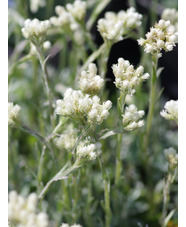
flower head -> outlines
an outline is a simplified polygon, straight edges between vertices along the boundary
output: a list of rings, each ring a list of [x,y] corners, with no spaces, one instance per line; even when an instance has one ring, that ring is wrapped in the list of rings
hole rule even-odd
[[[65,8],[61,6],[56,6],[55,9],[55,11],[58,16],[59,17],[52,17],[50,18],[50,22],[55,26],[61,27],[64,28],[70,28],[71,23],[72,25],[73,20],[72,15],[68,12],[67,12]]]
[[[83,93],[86,93],[91,95],[93,94],[97,94],[103,86],[104,84],[104,80],[98,75],[97,74],[97,68],[95,64],[91,63],[90,63],[87,71],[83,71],[81,72],[81,76],[79,81],[79,85],[80,89]]]
[[[175,120],[177,123],[178,119],[178,99],[177,101],[171,100],[167,102],[166,103],[164,107],[164,111],[163,109],[160,113],[160,115],[163,117],[168,120]]]
[[[138,44],[142,46],[144,46],[145,49],[144,49],[146,53],[150,53],[158,58],[159,58],[162,56],[161,51],[163,50],[167,51],[171,51],[176,44],[177,40],[177,34],[174,30],[170,24],[170,21],[166,21],[162,19],[157,23],[156,23],[154,27],[151,27],[150,32],[149,31],[146,35],[146,39],[141,38],[138,40]]]
[[[126,94],[128,94],[133,95],[135,92],[135,87],[139,85],[142,82],[149,78],[150,75],[147,73],[143,74],[144,72],[144,68],[141,66],[140,66],[136,69],[134,69],[133,65],[130,65],[129,61],[122,59],[124,58],[119,58],[118,60],[118,64],[114,64],[112,67],[115,78],[115,83],[116,87]]]
[[[13,224],[15,223],[20,226],[27,226],[44,227],[48,227],[49,225],[48,218],[47,214],[43,212],[37,213],[37,197],[35,193],[31,193],[28,197],[29,198],[25,198],[20,195],[18,195],[16,191],[11,191],[9,194],[8,213],[8,218],[9,222]]]
[[[21,107],[18,105],[13,105],[13,103],[9,102],[8,105],[8,125],[13,126],[14,126],[19,119]]]
[[[79,90],[74,90],[70,88],[68,89],[67,89],[64,95],[64,99],[62,100],[57,100],[57,104],[56,113],[63,116],[68,116],[74,119],[83,123],[89,122],[91,125],[98,124],[102,123],[103,120],[108,117],[109,113],[108,110],[111,108],[112,104],[109,100],[105,102],[102,105],[100,102],[100,97],[96,96],[91,97],[90,95],[86,94],[85,95]]]
[[[169,20],[171,24],[175,30],[176,32],[178,29],[178,12],[175,8],[169,9],[171,8],[166,8],[162,13],[161,18],[164,20]]]
[[[82,44],[84,40],[83,32],[79,24],[73,16],[68,10],[66,6],[66,8],[58,5],[58,6],[55,7],[55,12],[56,10],[57,17],[54,16],[50,18],[50,21],[53,26],[58,27],[60,28],[62,32],[66,34],[70,34],[71,37],[72,35],[77,44]],[[72,7],[75,11],[75,8],[73,8],[71,4],[67,4],[69,9],[70,8]],[[76,8],[76,9],[78,13],[78,8]],[[77,16],[79,17],[80,15],[78,14]]]
[[[93,142],[92,144],[88,138],[86,140],[80,141],[77,147],[77,152],[76,152],[78,159],[78,160],[83,161],[91,161],[96,159],[101,153],[101,144],[99,143],[94,144]]]
[[[144,115],[145,114],[143,110],[140,110],[138,111],[136,106],[133,104],[129,105],[129,106],[125,108],[125,113],[121,116],[123,116],[123,120],[122,120],[124,127],[125,130],[128,131],[132,131],[138,128],[143,126],[144,125],[144,121],[142,120],[140,120]]]
[[[132,7],[127,10],[128,11],[123,11],[123,10],[117,13],[111,12],[106,12],[105,17],[106,18],[103,18],[99,19],[98,24],[98,30],[105,41],[111,41],[114,43],[119,41],[123,39],[123,35],[125,35],[131,31],[133,29],[140,26],[141,22],[142,15],[138,14],[133,7]]]
[[[79,21],[83,20],[85,16],[86,10],[87,5],[85,1],[77,0],[75,0],[73,4],[68,3],[66,6],[66,8],[71,14],[74,18],[75,20]]]
[[[72,126],[73,125],[69,125],[65,131],[60,135],[60,137],[54,139],[54,142],[59,149],[63,149],[63,148],[67,150],[68,151],[72,151],[72,149],[73,149],[77,139],[77,130],[73,129]]]
[[[22,28],[22,32],[24,37],[27,39],[31,39],[31,40],[35,38],[40,38],[45,37],[46,34],[48,29],[49,29],[50,25],[50,24],[49,20],[41,21],[39,21],[39,20],[35,18],[36,19],[31,20],[29,19],[25,20],[24,24],[24,28]]]

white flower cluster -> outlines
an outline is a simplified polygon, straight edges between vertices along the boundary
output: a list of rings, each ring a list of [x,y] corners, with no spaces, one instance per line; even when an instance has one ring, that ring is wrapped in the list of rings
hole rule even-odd
[[[164,107],[164,108],[165,109],[160,112],[161,116],[168,120],[173,120],[178,121],[178,99],[177,101],[171,100],[167,102],[166,103]]]
[[[138,111],[136,106],[133,104],[129,105],[129,106],[125,108],[125,113],[121,116],[123,116],[123,120],[122,120],[124,127],[125,130],[127,131],[131,131],[143,126],[144,124],[144,120],[140,120],[144,115],[145,114],[143,110],[140,110]]]
[[[89,95],[97,94],[103,86],[104,84],[104,80],[98,75],[97,74],[97,68],[95,64],[91,63],[90,63],[87,71],[83,71],[81,72],[81,76],[79,82],[79,86],[82,92],[84,93],[91,94]]]
[[[38,11],[39,7],[44,7],[46,4],[45,0],[30,0],[30,9],[32,13],[36,13]]]
[[[171,51],[175,45],[175,44],[177,41],[177,34],[173,28],[170,23],[170,21],[166,21],[162,19],[157,23],[156,22],[155,26],[150,28],[150,33],[149,31],[146,35],[146,39],[141,38],[138,40],[138,44],[142,46],[144,46],[145,49],[144,49],[146,53],[150,53],[158,58],[159,58],[162,56],[161,51],[163,50],[167,51]]]
[[[63,149],[63,148],[67,150],[68,151],[72,151],[73,148],[76,142],[77,136],[77,130],[73,129],[70,124],[70,126],[67,128],[68,129],[64,131],[63,134],[61,134],[59,138],[55,138],[54,141],[54,142],[59,149]]]
[[[162,13],[161,18],[164,20],[169,20],[171,24],[175,30],[176,31],[178,31],[178,12],[175,8],[169,9],[171,8],[166,8]]]
[[[11,191],[9,194],[8,213],[8,219],[10,223],[10,224],[14,224],[19,227],[48,227],[49,225],[48,218],[47,214],[43,212],[37,213],[36,214],[37,197],[35,193],[31,193],[28,197],[27,199],[26,199],[20,195],[18,195],[16,191]]]
[[[94,160],[100,155],[102,151],[101,150],[101,144],[99,143],[93,144],[95,143],[89,143],[91,142],[87,139],[83,141],[80,141],[77,147],[77,152],[76,152],[78,159],[78,160],[89,161]]]
[[[170,148],[164,150],[164,153],[166,157],[168,162],[169,162],[171,168],[172,166],[173,168],[177,166],[178,162],[178,157],[177,152],[174,148],[170,147]]]
[[[83,32],[79,24],[76,20],[77,16],[79,19],[81,15],[82,16],[82,14],[80,15],[76,15],[75,19],[69,10],[64,7],[58,5],[55,9],[56,13],[58,16],[56,17],[54,16],[50,18],[50,21],[53,26],[59,27],[62,31],[63,33],[73,35],[73,37],[78,44],[82,44],[84,40]],[[71,4],[67,4],[69,9],[70,7],[71,9],[71,11],[77,11],[77,12],[81,9],[73,8]],[[77,4],[75,1],[74,4]],[[84,5],[84,2],[83,3]]]
[[[84,1],[79,0],[75,0],[73,4],[68,3],[66,6],[66,8],[71,14],[74,18],[75,20],[80,21],[84,19],[86,13],[87,3]]]
[[[142,82],[148,79],[150,75],[147,73],[143,74],[144,72],[144,68],[141,66],[140,66],[135,70],[132,64],[131,66],[130,63],[128,60],[124,60],[123,58],[119,58],[118,60],[118,64],[114,64],[112,67],[115,78],[115,82],[114,82],[117,88],[118,88],[123,92],[126,94],[130,94],[132,96],[135,92],[135,87],[138,85]]]
[[[117,14],[113,12],[106,12],[105,17],[98,20],[98,30],[105,41],[108,41],[117,42],[123,39],[123,35],[127,34],[129,32],[133,29],[139,27],[141,24],[142,15],[137,13],[133,7],[132,7],[127,10],[128,11],[123,11],[123,10],[117,13]]]
[[[74,90],[70,88],[68,89],[67,89],[64,95],[64,99],[62,100],[57,100],[57,104],[56,113],[59,115],[72,117],[75,120],[80,121],[85,124],[87,122],[91,124],[92,125],[97,123],[98,124],[102,123],[103,120],[108,117],[109,113],[108,111],[111,107],[112,105],[111,101],[107,101],[102,104],[100,104],[100,98],[96,95],[92,97],[90,95],[86,94],[85,95],[79,90]]]
[[[11,103],[10,101],[8,104],[8,125],[13,126],[14,126],[17,120],[19,120],[20,113],[21,107],[18,105],[13,105],[12,101]]]
[[[83,227],[79,224],[74,224],[70,226],[70,225],[66,223],[61,223],[63,224],[59,227]]]
[[[48,28],[49,30],[50,24],[49,20],[41,21],[39,21],[39,20],[35,18],[36,19],[31,20],[29,19],[25,20],[24,24],[24,28],[22,28],[22,31],[23,35],[26,39],[30,39],[44,37],[46,35]]]
[[[66,29],[70,28],[71,24],[74,23],[72,15],[67,11],[66,10],[64,7],[58,5],[58,6],[55,7],[55,11],[58,16],[59,17],[52,17],[50,18],[50,22],[55,26],[61,27],[64,28],[68,28]]]

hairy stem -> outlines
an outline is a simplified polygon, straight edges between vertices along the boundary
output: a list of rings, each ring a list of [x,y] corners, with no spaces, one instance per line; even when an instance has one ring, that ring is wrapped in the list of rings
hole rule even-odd
[[[156,73],[157,69],[157,59],[154,58],[153,61],[153,73],[151,79],[150,93],[149,102],[149,108],[147,118],[146,127],[144,136],[143,145],[143,151],[146,156],[148,156],[148,152],[149,140],[152,123],[153,117],[154,116],[155,104],[157,93],[157,77]]]
[[[52,108],[53,96],[51,90],[49,86],[49,76],[48,71],[46,65],[47,58],[46,60],[44,56],[44,55],[40,47],[36,44],[35,44],[37,51],[38,56],[40,63],[43,73],[43,80],[46,91],[47,96],[49,103],[50,119],[53,129],[55,125],[53,113],[53,106]]]
[[[105,219],[105,227],[109,227],[111,226],[112,214],[110,204],[110,182],[107,172],[106,174],[106,170],[103,165],[103,161],[100,157],[99,160],[99,162],[102,174],[103,181],[104,183],[104,203]]]
[[[122,170],[121,154],[122,142],[122,133],[118,133],[120,134],[117,134],[117,151],[116,162],[115,179],[115,185],[118,185],[120,178]],[[123,114],[125,101],[126,96],[122,91],[120,94],[120,98],[119,96],[117,105],[120,118],[119,123],[119,125],[122,124],[121,115]]]

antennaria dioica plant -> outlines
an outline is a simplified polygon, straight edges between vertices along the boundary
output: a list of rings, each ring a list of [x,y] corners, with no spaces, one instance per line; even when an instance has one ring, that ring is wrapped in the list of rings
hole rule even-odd
[[[165,53],[173,50],[177,41],[177,9],[165,9],[160,20],[150,26],[150,31],[146,33],[146,15],[139,14],[135,1],[129,1],[132,5],[114,12],[110,9],[113,1],[109,0],[66,1],[56,2],[49,0],[23,2],[18,0],[13,8],[9,9],[9,44],[13,46],[9,61],[9,101],[8,105],[9,141],[9,226],[81,227],[142,226],[174,226],[177,222],[177,144],[178,101],[170,100],[165,103],[160,81],[162,69],[159,65],[159,60]],[[127,53],[119,52],[111,65],[109,60],[113,54],[112,49],[130,39],[140,46],[141,58],[137,66]],[[102,44],[97,44],[94,28],[102,40]],[[107,77],[110,70],[112,74],[112,81]],[[115,90],[110,89],[112,83]]]

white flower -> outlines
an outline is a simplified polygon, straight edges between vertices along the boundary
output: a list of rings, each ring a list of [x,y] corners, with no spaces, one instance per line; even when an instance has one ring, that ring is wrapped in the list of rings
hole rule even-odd
[[[39,227],[49,227],[48,217],[46,213],[43,212],[37,213],[37,207],[36,209],[37,203],[37,197],[35,193],[31,193],[28,197],[27,199],[26,199],[20,195],[18,195],[16,191],[11,191],[9,194],[8,213],[8,219],[10,223],[14,223],[18,224],[15,226],[19,226],[32,227],[30,226]]]
[[[102,18],[98,20],[98,30],[103,38],[105,40],[109,40],[113,42],[117,42],[121,40],[122,40],[123,28],[123,26],[122,21],[119,21],[117,16],[118,15],[113,12],[106,12],[104,20],[103,18]]]
[[[76,153],[79,160],[88,161],[95,160],[101,153],[101,144],[99,143],[93,144],[95,143],[90,143],[89,139],[87,139],[83,141],[80,141],[77,147],[77,151]]]
[[[63,33],[73,35],[74,39],[75,40],[77,44],[82,44],[84,40],[84,37],[83,32],[80,26],[77,22],[76,20],[71,13],[67,9],[63,7],[58,5],[55,9],[56,13],[59,16],[55,17],[55,16],[50,18],[50,20],[51,24],[61,29]],[[75,10],[79,11],[78,7],[75,9],[71,4],[67,4],[69,9],[70,8],[72,7],[74,11]],[[75,16],[79,17],[81,16],[83,16],[79,14]],[[74,2],[74,5],[78,4]]]
[[[24,24],[24,28],[22,28],[22,31],[23,35],[26,39],[30,39],[44,37],[46,35],[48,28],[49,30],[50,24],[49,20],[41,21],[39,21],[39,20],[35,18],[36,19],[31,20],[29,19],[25,20]]]
[[[165,109],[160,112],[161,116],[168,120],[175,120],[177,123],[178,119],[178,99],[177,101],[171,100],[167,102],[166,103],[164,107],[164,108]]]
[[[56,105],[57,103],[56,113],[59,115],[72,117],[75,120],[82,122],[84,125],[87,121],[88,122],[92,125],[97,123],[98,124],[102,123],[102,122],[109,114],[108,110],[111,108],[112,104],[109,100],[105,102],[102,105],[100,102],[100,97],[96,96],[91,97],[90,95],[86,94],[85,95],[79,90],[74,90],[70,88],[68,89],[67,89],[64,95],[64,99],[62,100],[57,100]]]
[[[72,125],[69,125],[65,131],[61,134],[59,138],[55,138],[54,141],[54,142],[59,149],[63,149],[64,148],[68,151],[72,151],[72,149],[73,149],[77,139],[77,130],[73,129]]]
[[[95,64],[91,63],[90,63],[87,71],[83,71],[81,72],[81,76],[79,82],[79,86],[81,90],[84,93],[91,94],[97,94],[103,86],[104,84],[104,80],[98,75],[97,74],[97,68]]]
[[[39,7],[44,7],[46,4],[45,0],[30,0],[30,9],[32,13],[36,13],[38,11]]]
[[[125,108],[125,113],[121,116],[123,116],[123,121],[122,119],[123,125],[125,130],[130,131],[131,131],[143,126],[144,125],[144,121],[142,120],[140,120],[144,115],[145,114],[143,110],[138,111],[136,106],[133,104],[129,105],[129,106]]]
[[[135,28],[139,27],[141,24],[142,15],[136,12],[135,10],[136,9],[132,7],[130,8],[125,11],[123,11],[123,10],[118,13],[118,18],[123,22],[124,26],[124,33],[126,33]]]
[[[52,17],[50,18],[50,22],[55,26],[61,27],[64,28],[70,28],[70,26],[73,21],[72,15],[68,12],[66,10],[64,7],[58,5],[58,6],[55,7],[55,11],[58,16],[59,17]]]
[[[8,105],[8,125],[14,126],[17,120],[18,122],[20,114],[21,107],[18,105],[13,105],[13,103],[9,102]]]
[[[75,20],[80,21],[84,19],[86,11],[87,3],[84,1],[79,0],[75,0],[73,4],[68,3],[66,6],[66,8],[71,14],[75,19]]]
[[[121,58],[118,59],[118,64],[114,64],[112,67],[115,78],[115,82],[114,82],[117,88],[118,88],[123,92],[126,94],[128,94],[133,95],[135,92],[135,87],[139,85],[142,82],[148,79],[150,75],[147,73],[143,74],[144,72],[144,68],[141,66],[140,66],[135,70],[133,66],[134,65],[130,65],[130,62]]]
[[[176,167],[178,163],[178,157],[177,152],[174,148],[170,147],[170,148],[164,150],[164,153],[166,157],[168,162],[169,162],[171,168],[172,167]]]
[[[178,31],[178,12],[175,8],[169,9],[171,8],[166,8],[162,13],[161,18],[164,20],[169,20],[171,24],[172,25],[174,30],[177,31]]]
[[[117,13],[111,12],[106,12],[105,17],[98,20],[98,30],[103,38],[104,40],[108,41],[117,42],[123,39],[123,35],[125,35],[131,31],[131,30],[140,26],[141,25],[141,21],[142,15],[138,14],[133,7],[132,7],[127,10],[128,11],[123,11],[123,10]]]
[[[163,50],[167,51],[171,51],[176,44],[177,40],[177,34],[170,24],[170,21],[166,21],[162,19],[157,23],[156,22],[155,26],[150,28],[150,33],[149,31],[146,35],[146,39],[141,38],[138,40],[138,44],[142,46],[144,46],[145,49],[144,49],[146,53],[150,53],[158,58],[159,58],[162,56],[161,51]]]

